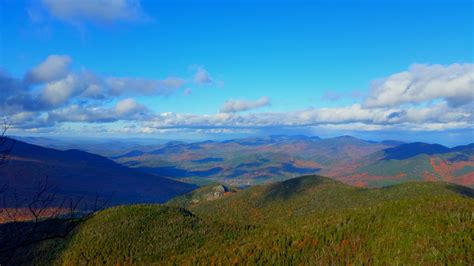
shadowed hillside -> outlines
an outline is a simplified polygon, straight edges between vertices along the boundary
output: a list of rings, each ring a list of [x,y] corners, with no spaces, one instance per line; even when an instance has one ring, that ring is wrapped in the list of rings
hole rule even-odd
[[[49,182],[58,187],[61,195],[92,197],[98,193],[104,197],[111,197],[112,203],[163,202],[174,196],[191,191],[195,186],[156,175],[147,174],[126,167],[104,157],[79,150],[72,150],[62,151],[51,149],[16,141],[6,163],[0,167],[0,184],[6,184],[22,193],[30,193],[33,185],[47,177]]]
[[[394,159],[401,160],[410,158],[420,154],[424,154],[428,155],[448,153],[452,150],[444,146],[437,144],[431,144],[416,142],[417,143],[403,144],[393,148],[385,149],[384,151],[385,155],[384,159],[387,160]],[[452,149],[455,150],[457,149]]]

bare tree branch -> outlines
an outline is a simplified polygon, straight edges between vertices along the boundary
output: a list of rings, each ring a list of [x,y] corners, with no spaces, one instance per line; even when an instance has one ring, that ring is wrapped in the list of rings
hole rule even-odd
[[[88,206],[89,201],[85,201],[83,196],[76,198],[64,196],[60,196],[58,187],[50,183],[47,176],[43,180],[39,180],[33,190],[27,193],[23,191],[19,193],[16,188],[4,184],[0,185],[0,217],[4,218],[3,224],[0,223],[0,265],[6,264],[15,256],[17,252],[23,248],[52,239],[65,238],[80,224],[107,206],[112,196],[107,199],[102,199],[98,193],[96,193],[92,206]],[[0,130],[0,167],[6,167],[5,163],[12,150],[15,143],[13,139],[7,137],[6,133],[10,126],[5,120],[3,126]]]
[[[2,128],[0,130],[0,165],[4,163],[6,161],[7,157],[10,153],[14,146],[15,142],[13,139],[7,137],[6,133],[10,127],[11,125],[5,120],[4,119]]]
[[[68,197],[60,197],[58,191],[57,187],[50,183],[47,177],[37,183],[35,190],[30,197],[20,198],[16,190],[12,190],[3,194],[3,206],[0,207],[0,211],[5,213],[9,223],[0,226],[0,263],[5,263],[11,260],[15,253],[22,248],[48,240],[67,237],[77,226],[91,217],[97,212],[105,208],[108,204],[110,199],[103,199],[97,192],[93,200],[92,207],[82,196],[75,199]],[[52,222],[52,226],[47,224]],[[27,221],[23,221],[26,217]]]

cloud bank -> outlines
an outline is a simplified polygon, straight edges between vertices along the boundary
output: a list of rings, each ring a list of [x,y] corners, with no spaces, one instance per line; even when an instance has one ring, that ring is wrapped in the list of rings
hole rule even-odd
[[[20,79],[12,77],[4,71],[0,71],[0,116],[7,117],[18,129],[58,128],[64,123],[112,123],[121,121],[137,132],[156,133],[165,130],[185,130],[223,132],[235,130],[249,130],[275,128],[309,128],[316,127],[331,130],[368,131],[438,131],[472,129],[474,125],[473,111],[474,77],[474,64],[431,65],[416,64],[406,70],[375,81],[363,96],[358,95],[359,102],[346,106],[326,108],[305,108],[283,112],[244,112],[271,105],[267,96],[256,100],[227,100],[216,113],[206,114],[197,114],[166,112],[157,113],[135,100],[136,96],[167,96],[181,89],[183,94],[190,94],[191,90],[186,84],[205,84],[212,80],[208,72],[198,68],[194,76],[189,79],[170,77],[162,79],[150,79],[138,77],[118,77],[102,76],[87,70],[71,71],[72,58],[65,55],[52,55],[30,70]]]
[[[72,60],[68,55],[50,55],[42,62],[27,72],[23,79],[17,79],[10,76],[4,71],[0,72],[0,85],[2,86],[0,104],[2,115],[6,116],[24,112],[42,112],[54,110],[69,105],[102,105],[115,100],[119,100],[124,97],[130,97],[143,95],[152,96],[164,96],[169,95],[182,88],[187,80],[176,77],[170,77],[163,79],[151,79],[131,77],[121,77],[101,76],[87,70],[72,71],[70,67]]]

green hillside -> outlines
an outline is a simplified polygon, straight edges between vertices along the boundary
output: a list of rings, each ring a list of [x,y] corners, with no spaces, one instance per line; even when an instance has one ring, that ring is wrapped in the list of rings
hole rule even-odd
[[[446,183],[408,183],[385,188],[369,189],[355,188],[327,178],[316,176],[307,176],[269,185],[256,186],[223,196],[216,199],[190,202],[198,195],[204,195],[213,191],[216,185],[201,189],[202,193],[181,197],[165,205],[137,205],[112,208],[99,213],[79,227],[69,240],[63,241],[50,241],[37,248],[49,250],[49,258],[37,257],[38,262],[62,264],[68,265],[86,263],[103,264],[127,263],[148,264],[249,264],[350,264],[455,264],[472,265],[474,261],[474,202],[472,189]]]

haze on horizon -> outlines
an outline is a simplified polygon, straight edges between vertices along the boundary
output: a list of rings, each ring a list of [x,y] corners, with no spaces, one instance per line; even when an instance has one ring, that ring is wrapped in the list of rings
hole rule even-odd
[[[472,1],[287,1],[164,1],[108,0],[98,1],[49,0],[13,1],[1,1],[0,78],[0,116],[13,125],[8,134],[21,136],[82,137],[181,139],[227,139],[239,137],[281,134],[301,134],[325,137],[349,135],[371,140],[393,139],[397,140],[434,142],[451,146],[474,142],[473,125],[474,120],[473,10]]]

